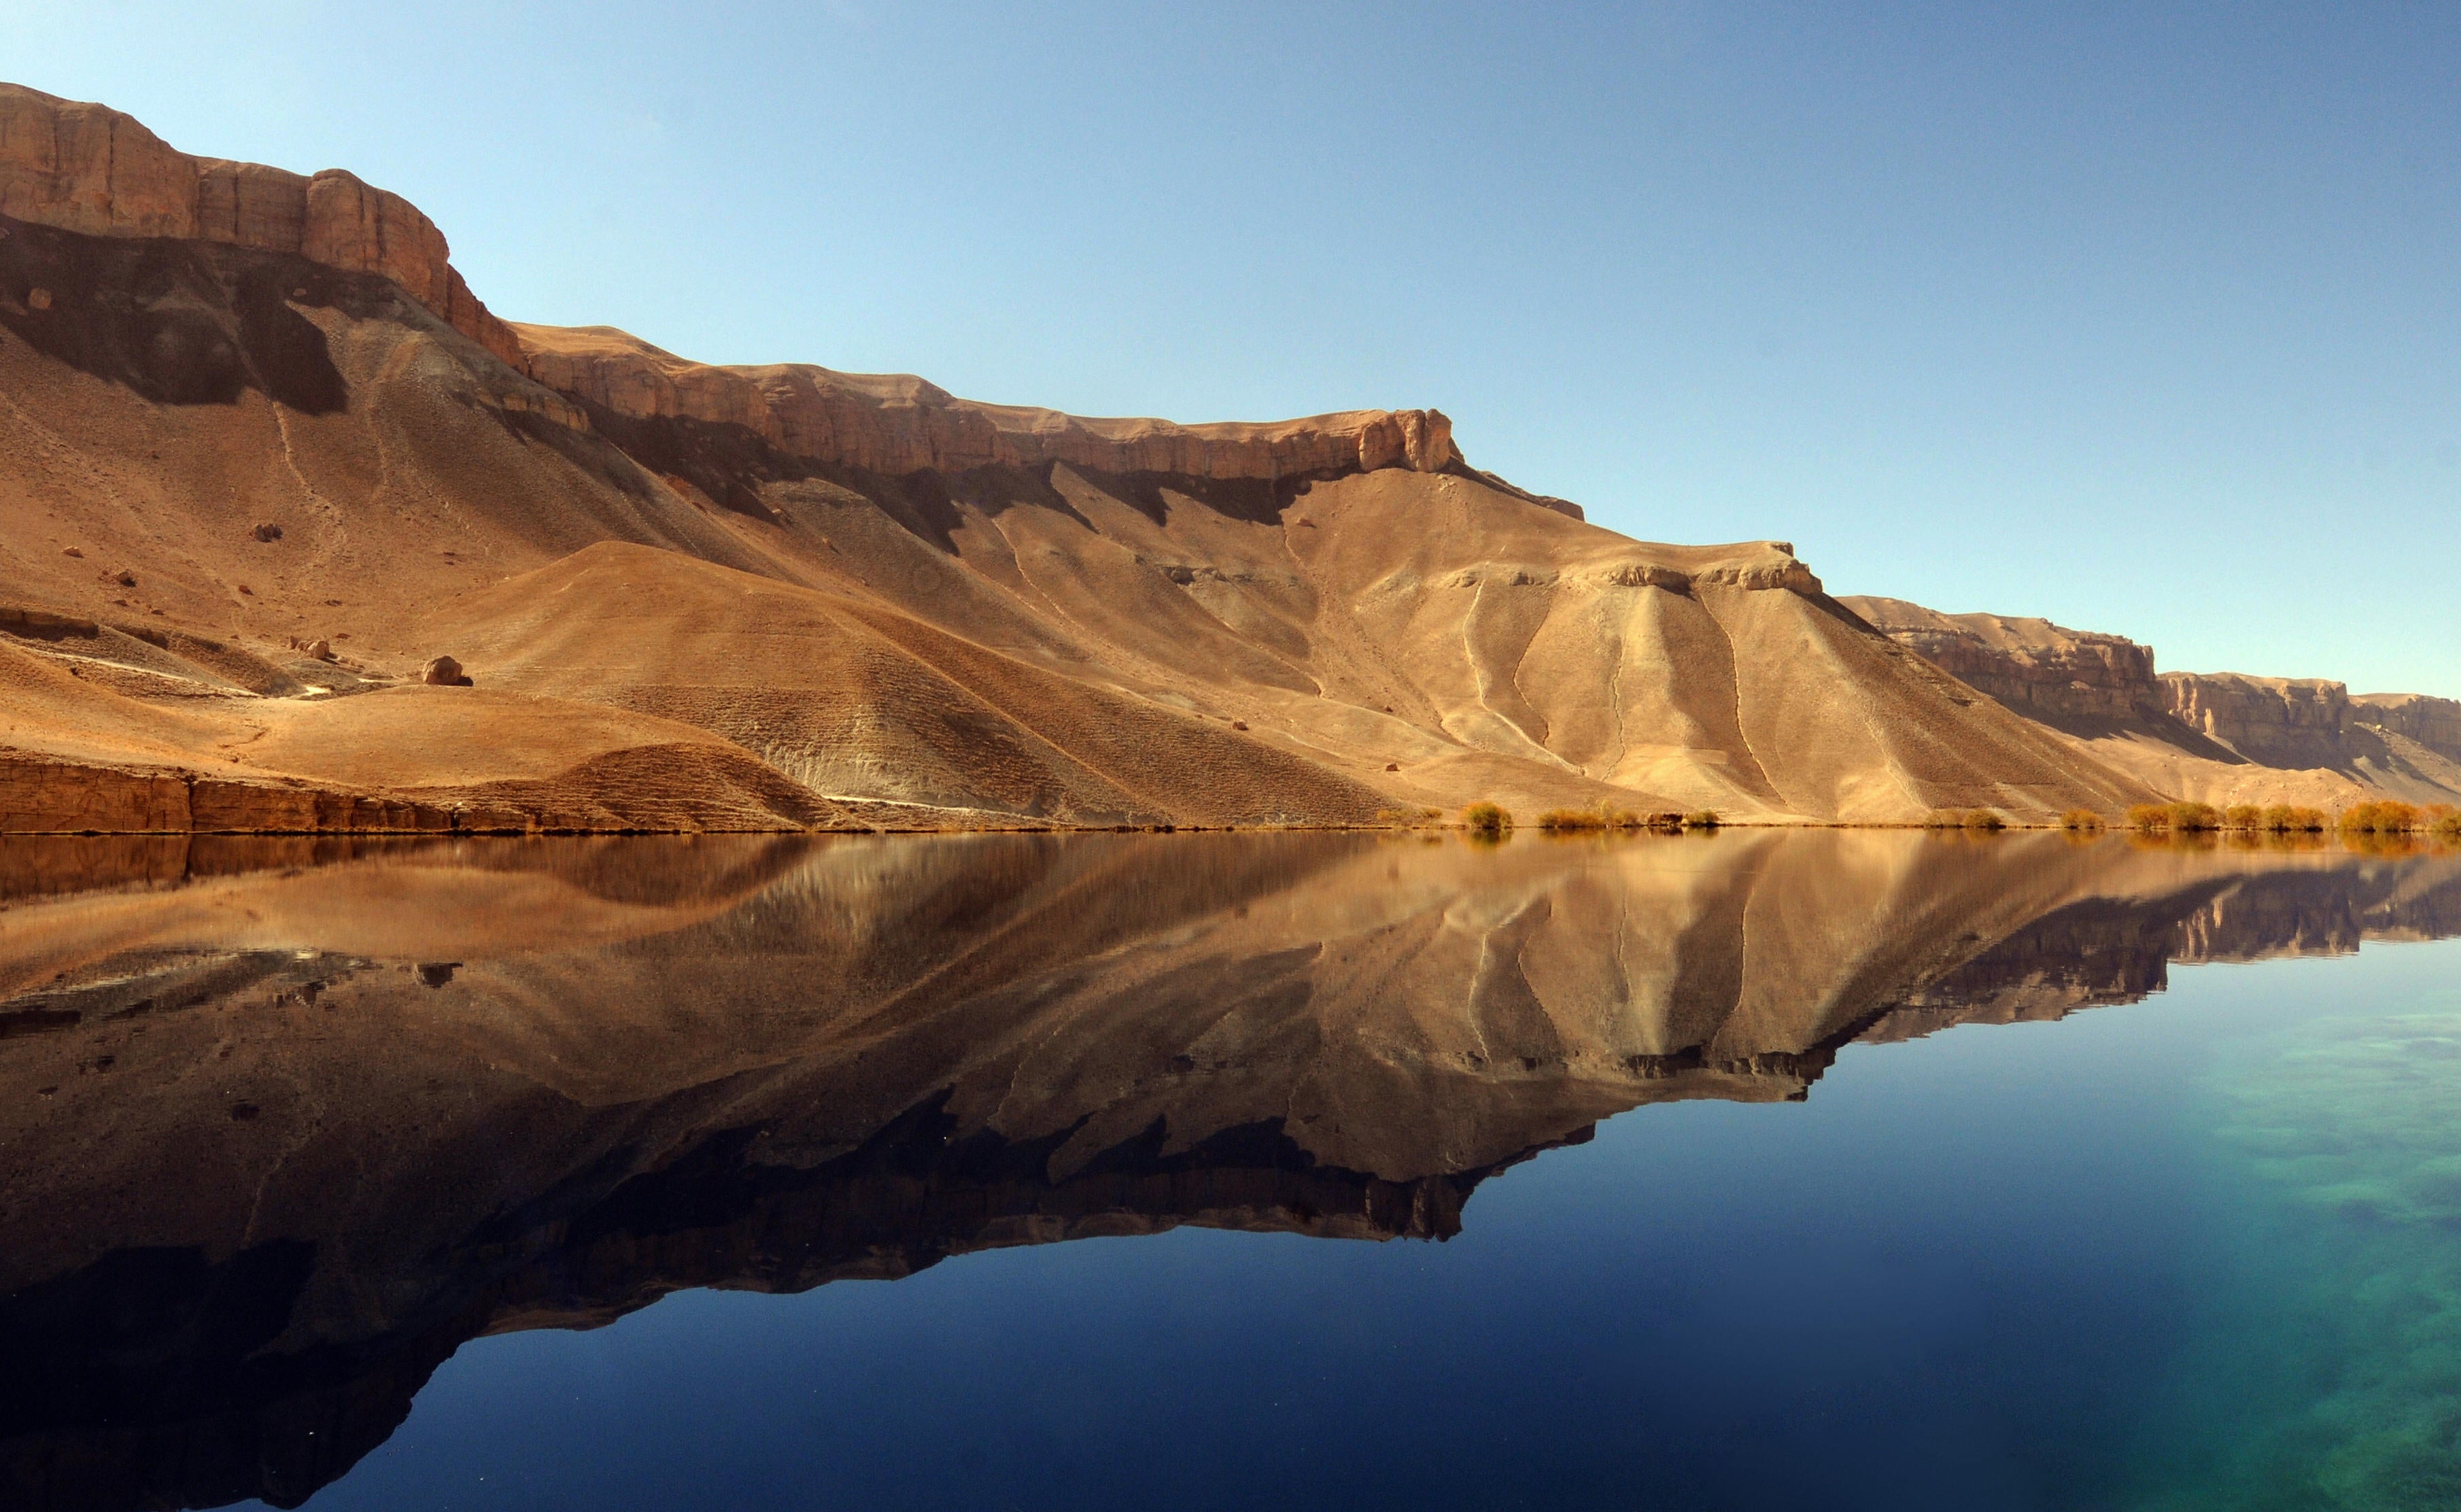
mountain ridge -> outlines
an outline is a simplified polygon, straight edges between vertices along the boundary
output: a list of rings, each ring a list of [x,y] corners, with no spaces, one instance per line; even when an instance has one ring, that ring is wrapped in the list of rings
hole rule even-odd
[[[2334,807],[2384,797],[2429,803],[2461,803],[2461,701],[2411,693],[2353,694],[2336,680],[2155,671],[2153,649],[2121,637],[2060,627],[2046,620],[1982,613],[1947,614],[1894,598],[1851,597],[1840,601],[1880,630],[2014,711],[2171,794],[2209,803],[2290,802]]]
[[[2153,789],[1972,692],[1840,607],[1785,542],[1693,547],[1632,541],[1468,465],[1439,410],[1362,410],[1268,424],[1181,425],[971,403],[915,377],[696,364],[611,330],[483,324],[460,303],[440,233],[406,203],[339,178],[271,177],[177,154],[121,116],[11,88],[0,148],[0,507],[1,829],[123,827],[553,829],[1394,823],[1490,797],[1518,808],[1710,809],[1762,822],[1911,822],[1937,806],[1993,807],[2021,821],[2155,798]],[[197,217],[223,181],[296,192],[301,225]],[[478,688],[427,685],[421,669],[449,656]],[[355,203],[361,240],[315,227]]]

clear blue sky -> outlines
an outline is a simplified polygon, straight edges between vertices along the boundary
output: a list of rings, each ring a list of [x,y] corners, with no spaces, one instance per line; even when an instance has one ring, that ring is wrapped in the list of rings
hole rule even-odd
[[[128,110],[183,150],[310,169],[345,165],[428,210],[479,294],[511,319],[618,325],[691,357],[919,373],[967,397],[1183,419],[1265,418],[1357,407],[1440,406],[1471,459],[1645,540],[1790,539],[1832,589],[2051,618],[2151,642],[2164,668],[2342,677],[2356,690],[2461,691],[2461,10],[2434,7],[1160,5],[463,6],[0,4],[0,77]]]

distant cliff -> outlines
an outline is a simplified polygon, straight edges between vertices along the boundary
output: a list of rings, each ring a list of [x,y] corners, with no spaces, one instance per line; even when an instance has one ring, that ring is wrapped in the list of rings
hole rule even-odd
[[[408,203],[343,174],[298,175],[180,154],[118,112],[12,88],[0,110],[0,584],[25,635],[0,626],[0,723],[10,728],[0,829],[830,828],[1395,823],[1487,799],[1519,809],[1716,810],[1732,820],[1909,822],[1937,808],[1988,806],[2016,820],[2151,800],[2158,791],[2064,743],[1840,611],[1788,545],[1762,541],[1699,546],[1632,541],[1469,465],[1437,409],[1359,409],[1280,421],[1188,425],[967,401],[917,377],[694,363],[611,328],[509,327],[469,299],[435,226]],[[259,669],[254,686],[216,669],[240,655]],[[445,656],[472,685],[426,675]]]
[[[2155,672],[2153,649],[2120,637],[2070,629],[2044,620],[1979,613],[1946,614],[1899,600],[1857,596],[1840,601],[1891,638],[2011,710],[2052,725],[2177,796],[2230,801],[2280,799],[2338,804],[2376,789],[2418,801],[2461,799],[2461,701],[2409,693],[2349,694],[2343,683],[2325,679],[2259,677],[2235,673]],[[2273,793],[2248,783],[2247,767],[2330,777],[2339,784]]]
[[[2390,734],[2401,735],[2450,759],[2461,762],[2461,700],[2408,693],[2376,693],[2356,695],[2349,699],[2349,718]]]
[[[2350,703],[2343,684],[2326,680],[2172,672],[2160,677],[2171,712],[2192,728],[2226,745],[2248,759],[2265,765],[2298,767],[2330,765],[2351,735]]]
[[[1985,613],[1946,614],[1900,600],[1857,596],[1840,600],[1875,628],[1955,676],[2022,713],[2126,719],[2165,713],[2167,693],[2155,678],[2152,649],[2119,636],[2068,629],[2043,619],[2003,617]]]

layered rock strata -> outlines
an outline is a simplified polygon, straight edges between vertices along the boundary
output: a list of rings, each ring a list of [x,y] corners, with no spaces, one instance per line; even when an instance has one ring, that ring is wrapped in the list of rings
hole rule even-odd
[[[2233,673],[2169,672],[2160,677],[2169,712],[2187,725],[2249,758],[2266,765],[2322,765],[2351,732],[2350,704],[2345,685],[2325,679],[2260,677]]]
[[[2038,618],[2008,618],[1986,613],[1946,614],[1900,600],[1855,596],[1840,600],[1881,631],[1964,682],[2021,713],[2122,719],[2164,713],[2165,691],[2155,678],[2153,650],[2120,636],[2070,629]]]
[[[2461,701],[2411,693],[2376,693],[2352,696],[2348,703],[2348,718],[2386,733],[2401,735],[2450,759],[2461,762]]]
[[[1434,410],[1348,412],[1279,422],[1183,425],[1152,418],[1087,418],[1038,408],[995,405],[959,399],[918,376],[845,373],[811,365],[711,366],[680,358],[611,327],[558,328],[515,324],[528,369],[540,382],[635,420],[679,418],[745,428],[789,455],[888,475],[1058,463],[1100,472],[1166,474],[1210,479],[1274,479],[1399,467],[1435,473],[1463,467],[1447,417]]]
[[[2417,694],[2349,694],[2343,683],[2323,679],[2155,671],[2153,650],[2118,636],[2073,630],[2041,619],[1945,613],[1894,599],[1859,597],[1840,600],[1881,632],[1998,702],[2057,730],[2168,794],[2218,803],[2289,801],[2333,807],[2385,794],[2425,803],[2461,799],[2461,702]]]
[[[444,321],[511,365],[522,365],[521,346],[505,324],[489,313],[450,263],[447,241],[432,221],[407,201],[339,169],[305,176],[259,164],[198,158],[173,149],[134,118],[101,105],[69,101],[13,84],[0,83],[0,215],[94,236],[199,241],[290,254],[343,270],[376,274],[391,280]]]
[[[1372,824],[1491,799],[1518,809],[1717,810],[1734,820],[1900,822],[1948,805],[2034,819],[2160,796],[2056,740],[1841,610],[1785,543],[1696,546],[1634,542],[1467,465],[1438,411],[1358,411],[1271,424],[1180,425],[968,403],[916,378],[693,364],[611,330],[515,329],[519,351],[472,322],[431,225],[373,190],[351,211],[339,179],[304,180],[182,157],[113,114],[21,91],[9,96],[0,289],[0,583],[21,613],[0,624],[0,747],[43,769],[11,828],[223,827],[195,799],[212,783],[340,797],[273,804],[266,828],[425,827],[428,815],[517,809],[524,829]],[[60,799],[65,768],[91,772],[91,801]]]

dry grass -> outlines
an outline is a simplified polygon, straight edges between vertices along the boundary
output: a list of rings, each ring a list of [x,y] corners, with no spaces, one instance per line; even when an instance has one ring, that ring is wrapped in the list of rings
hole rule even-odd
[[[1509,811],[1490,800],[1481,800],[1467,805],[1461,813],[1462,825],[1474,836],[1497,837],[1514,827],[1513,818]]]
[[[2005,828],[2005,820],[1994,810],[1979,808],[1966,813],[1962,826],[1969,831],[1986,833],[1997,832]]]
[[[1537,828],[1553,833],[1576,833],[1600,832],[1624,826],[1617,821],[1625,816],[1582,809],[1553,809],[1541,814],[1536,820]]]
[[[1716,810],[1703,809],[1683,815],[1681,820],[1683,827],[1692,829],[1712,830],[1719,828],[1723,821]]]
[[[2225,826],[2223,812],[2210,804],[2182,800],[2163,805],[2143,804],[2131,806],[2127,812],[2128,826],[2140,833],[2188,833],[2216,831]]]

